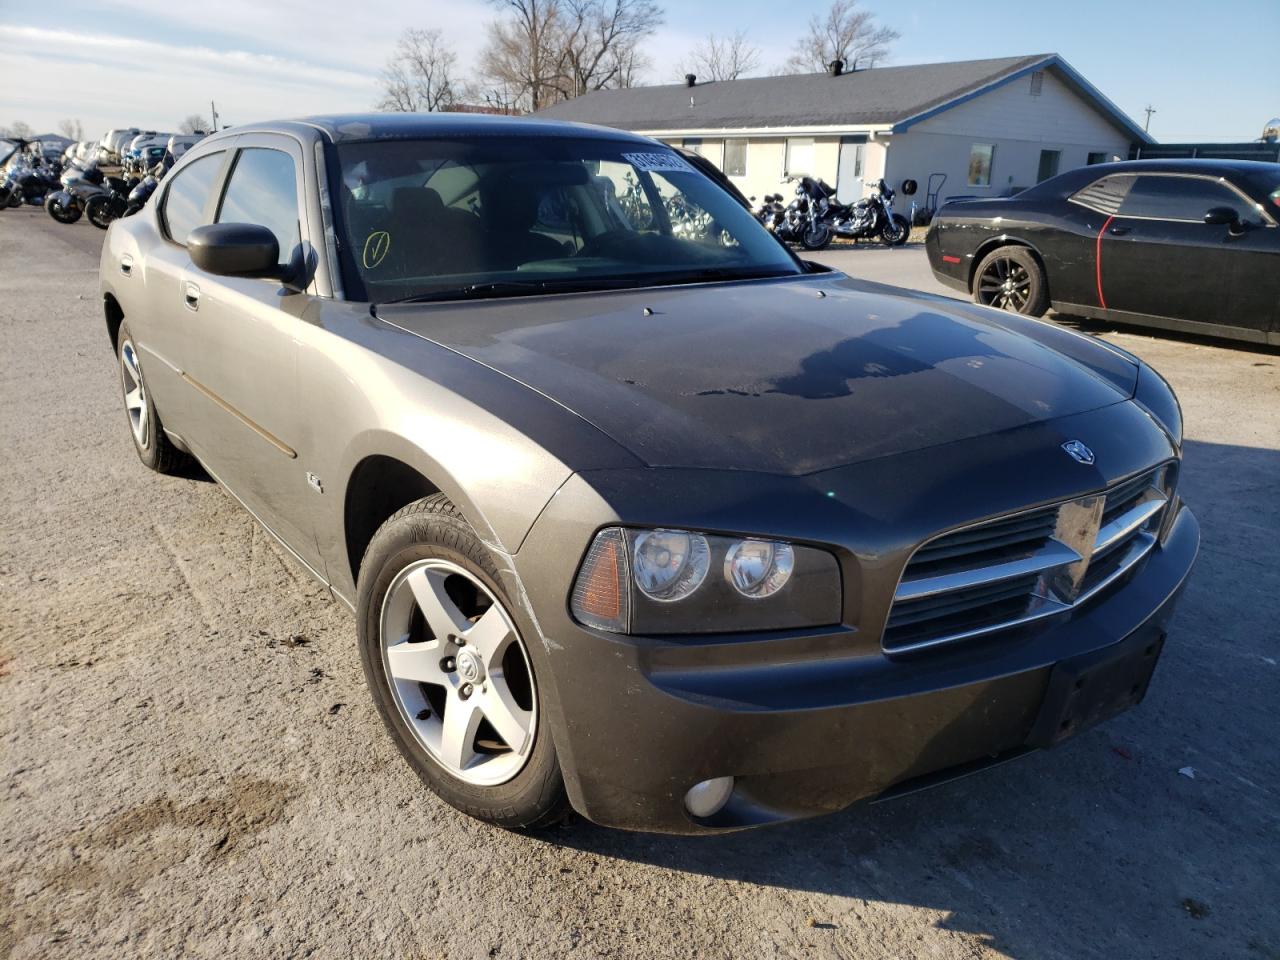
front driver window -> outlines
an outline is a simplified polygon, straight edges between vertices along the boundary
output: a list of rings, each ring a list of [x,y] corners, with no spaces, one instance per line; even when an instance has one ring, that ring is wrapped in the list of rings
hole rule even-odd
[[[1127,216],[1201,223],[1206,212],[1213,207],[1228,207],[1236,211],[1240,219],[1252,222],[1259,220],[1256,208],[1233,190],[1223,185],[1201,177],[1163,175],[1143,175],[1138,177],[1120,207],[1120,216]]]
[[[219,152],[199,158],[185,167],[175,175],[167,191],[161,217],[164,228],[172,240],[185,246],[188,236],[193,229],[205,223],[204,212],[212,186],[222,166],[224,154]]]
[[[261,148],[247,148],[240,151],[232,171],[216,220],[220,223],[251,223],[267,227],[277,238],[281,263],[288,263],[300,241],[295,164],[291,156],[283,151]]]

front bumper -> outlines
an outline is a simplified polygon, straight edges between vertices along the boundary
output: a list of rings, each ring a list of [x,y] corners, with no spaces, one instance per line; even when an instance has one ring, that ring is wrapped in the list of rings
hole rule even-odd
[[[1104,680],[1114,681],[1113,660],[1129,665],[1149,647],[1152,666],[1199,547],[1199,527],[1193,513],[1182,508],[1163,546],[1152,551],[1122,583],[1082,608],[1028,629],[907,659],[889,658],[847,627],[730,639],[707,637],[696,643],[610,635],[574,625],[567,614],[540,616],[540,629],[554,628],[554,639],[544,638],[543,685],[550,700],[552,727],[571,799],[578,811],[595,822],[613,827],[674,833],[706,833],[739,829],[832,813],[860,800],[888,796],[971,772],[977,767],[1059,741],[1142,699],[1150,666],[1134,686],[1102,701],[1064,698],[1061,675],[1106,667]],[[683,795],[695,783],[722,775],[736,777],[735,793],[726,808],[709,819],[697,820],[684,810]]]

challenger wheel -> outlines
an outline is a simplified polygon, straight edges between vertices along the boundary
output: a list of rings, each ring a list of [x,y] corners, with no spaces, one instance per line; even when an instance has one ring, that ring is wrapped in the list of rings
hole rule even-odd
[[[190,465],[190,456],[178,449],[164,433],[150,393],[146,387],[137,350],[126,326],[122,325],[118,332],[117,345],[123,399],[135,448],[141,461],[150,469],[167,474],[180,473]]]
[[[561,820],[568,807],[555,750],[541,711],[538,683],[528,649],[511,611],[515,609],[489,552],[451,502],[441,494],[409,504],[386,521],[371,541],[361,565],[357,591],[358,631],[364,672],[377,708],[403,756],[431,790],[449,804],[478,819],[506,828],[538,828]]]
[[[984,256],[975,271],[972,291],[975,302],[1000,309],[1031,316],[1041,317],[1048,308],[1047,284],[1044,272],[1036,258],[1027,248],[1020,246],[1003,246]]]
[[[894,214],[891,220],[885,223],[882,228],[880,238],[884,244],[895,247],[904,245],[908,240],[911,228],[907,218],[899,214]]]

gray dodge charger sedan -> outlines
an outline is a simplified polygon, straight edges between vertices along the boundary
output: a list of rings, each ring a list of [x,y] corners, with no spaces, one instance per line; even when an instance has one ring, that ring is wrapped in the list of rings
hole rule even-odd
[[[358,650],[373,699],[400,752],[432,791],[467,814],[507,827],[537,828],[575,810],[602,825],[701,834],[787,821],[917,789],[1054,744],[1142,700],[1199,543],[1197,520],[1178,498],[1182,416],[1168,384],[1130,354],[1046,322],[857,280],[798,260],[757,223],[717,176],[662,144],[613,130],[509,118],[389,115],[328,117],[246,126],[205,138],[179,161],[143,212],[111,226],[100,262],[103,305],[133,440],[144,465],[166,473],[194,458],[355,615]]]

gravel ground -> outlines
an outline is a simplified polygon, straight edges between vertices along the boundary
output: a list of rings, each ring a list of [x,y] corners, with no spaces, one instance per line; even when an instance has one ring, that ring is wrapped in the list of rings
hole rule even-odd
[[[1180,390],[1188,426],[1183,494],[1202,517],[1204,547],[1148,699],[1141,708],[1056,750],[913,798],[798,825],[719,838],[669,838],[609,832],[579,821],[540,838],[505,833],[465,819],[429,796],[397,756],[363,689],[351,620],[218,487],[204,480],[161,478],[142,469],[131,448],[96,296],[99,232],[86,223],[63,227],[31,209],[0,212],[0,333],[3,337],[0,580],[0,953],[17,958],[297,956],[326,957],[905,958],[1280,957],[1280,768],[1275,761],[1280,697],[1280,506],[1280,356],[1188,339],[1108,332],[1105,337],[1151,360]],[[831,251],[823,256],[865,277],[928,285],[921,249]]]

